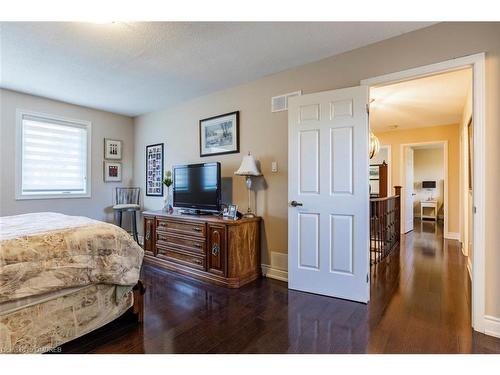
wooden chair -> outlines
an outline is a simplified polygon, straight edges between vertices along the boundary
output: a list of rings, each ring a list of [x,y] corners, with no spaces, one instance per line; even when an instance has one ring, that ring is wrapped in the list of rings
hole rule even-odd
[[[115,222],[118,226],[122,227],[122,216],[124,212],[132,213],[132,233],[134,240],[138,243],[137,221],[136,212],[140,210],[140,206],[139,202],[140,198],[140,188],[132,187],[133,188],[118,187],[116,189],[115,200],[115,204],[113,207],[114,212]]]

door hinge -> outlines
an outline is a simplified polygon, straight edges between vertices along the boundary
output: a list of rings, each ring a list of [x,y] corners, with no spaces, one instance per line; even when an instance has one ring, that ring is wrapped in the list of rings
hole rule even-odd
[[[475,206],[472,207],[473,214],[476,214],[477,212],[477,207]]]
[[[366,278],[366,282],[369,283],[369,275],[367,272]]]
[[[370,112],[370,104],[368,103],[366,105],[366,109],[368,115]]]

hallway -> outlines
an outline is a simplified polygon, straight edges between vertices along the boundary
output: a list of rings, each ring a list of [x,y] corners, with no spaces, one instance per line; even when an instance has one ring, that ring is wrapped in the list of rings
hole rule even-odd
[[[260,279],[240,289],[225,289],[166,272],[147,264],[143,268],[142,277],[146,284],[145,323],[142,327],[134,323],[124,324],[120,319],[82,338],[63,346],[62,353],[337,353],[500,353],[500,339],[476,333],[470,327],[470,285],[465,262],[456,241],[442,240],[442,226],[429,222],[415,222],[415,231],[403,237],[401,252],[397,250],[372,270],[372,292],[369,305],[289,290],[286,283],[270,279]]]
[[[470,310],[471,286],[466,264],[466,258],[462,254],[458,242],[453,240],[443,240],[443,223],[436,224],[432,221],[421,221],[417,219],[414,224],[414,231],[402,236],[400,252],[392,254],[390,259],[372,270],[372,303],[370,307],[370,320],[372,327],[372,335],[369,347],[375,352],[449,353],[488,352],[500,352],[500,340],[471,332],[471,314]]]

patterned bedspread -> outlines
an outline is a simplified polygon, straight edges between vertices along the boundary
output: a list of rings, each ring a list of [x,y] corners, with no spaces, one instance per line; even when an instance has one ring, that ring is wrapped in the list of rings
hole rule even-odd
[[[78,217],[46,212],[4,217],[0,217],[0,303],[72,287],[95,284],[135,285],[138,280],[143,257],[143,250],[133,240],[127,232],[117,226],[83,217]]]

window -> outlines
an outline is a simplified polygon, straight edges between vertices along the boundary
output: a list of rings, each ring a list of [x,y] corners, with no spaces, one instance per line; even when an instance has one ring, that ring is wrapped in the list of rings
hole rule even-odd
[[[90,197],[90,155],[91,123],[86,121],[72,120],[54,116],[37,114],[25,111],[18,111],[18,141],[16,153],[17,172],[16,179],[16,199],[25,199],[58,198],[67,197]]]

